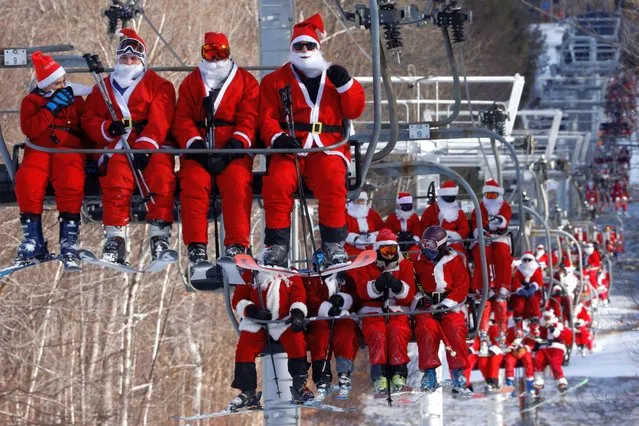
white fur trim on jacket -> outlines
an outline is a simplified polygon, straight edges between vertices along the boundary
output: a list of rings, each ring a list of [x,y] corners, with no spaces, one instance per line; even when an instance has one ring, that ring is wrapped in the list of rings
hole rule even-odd
[[[239,330],[241,331],[245,331],[253,333],[256,333],[263,329],[262,325],[256,323],[250,319],[246,318],[247,319],[243,319],[240,321]],[[269,325],[269,331],[271,335],[272,336],[273,336],[272,329],[271,325],[270,327]]]
[[[275,139],[281,135],[285,134],[285,132],[279,132],[281,133],[276,133],[271,139],[269,147],[272,147],[273,143],[274,143]]]
[[[498,355],[502,354],[503,352],[499,346],[497,345],[491,345],[489,349],[493,354]]]
[[[101,127],[101,131],[102,135],[105,140],[106,141],[110,143],[114,141],[114,139],[109,136],[105,131],[105,127],[106,121],[103,121]]]
[[[460,234],[459,233],[454,231],[446,230],[448,240],[460,240],[462,239]]]
[[[355,239],[361,234],[359,234],[351,232],[347,235],[345,242],[349,244],[354,245],[355,243]]]
[[[372,298],[376,298],[381,297],[383,293],[382,292],[378,292],[376,288],[375,287],[375,280],[369,280],[366,286],[368,296]]]
[[[194,136],[187,141],[186,145],[186,149],[189,149],[192,143],[196,141],[196,140],[203,141],[203,139],[202,138],[198,136]]]
[[[138,137],[140,138],[136,139],[135,143],[142,142],[148,142],[154,145],[156,149],[159,149],[159,144],[154,140],[148,137]]]
[[[449,298],[445,298],[445,299],[441,301],[439,305],[443,305],[447,307],[448,308],[450,308],[458,304],[459,303]]]
[[[436,284],[436,288],[435,291],[442,293],[446,290],[448,283],[446,283],[444,276],[444,265],[452,260],[457,256],[457,252],[451,251],[446,255],[434,266],[434,276]]]
[[[289,314],[292,310],[297,309],[298,309],[303,312],[305,317],[308,315],[308,310],[306,304],[302,302],[295,302],[291,304],[289,311]]]
[[[398,293],[392,292],[396,300],[397,299],[403,299],[407,297],[409,293],[410,289],[409,285],[403,281],[401,281],[402,285],[402,290]]]
[[[353,298],[350,294],[342,292],[338,292],[337,295],[341,296],[344,300],[344,303],[342,307],[343,310],[350,311],[351,308],[353,304]]]
[[[237,130],[235,131],[234,131],[233,135],[236,135],[244,139],[247,143],[247,147],[251,147],[251,141],[249,137],[249,136],[242,132]]]
[[[341,86],[340,87],[336,87],[336,89],[339,94],[343,94],[344,93],[350,89],[354,83],[354,81],[352,77],[348,82]]]
[[[252,301],[244,299],[243,299],[238,302],[236,307],[236,311],[240,318],[244,319],[248,318],[247,317],[245,313],[245,309],[250,305],[255,305]]]
[[[414,297],[412,302],[411,303],[410,307],[411,311],[413,311],[415,310],[420,299],[421,299],[426,296],[420,292],[417,292]]]
[[[320,306],[318,310],[318,316],[326,317],[329,316],[329,311],[333,306],[330,302],[326,301],[323,301]]]
[[[499,229],[503,229],[508,227],[508,222],[504,216],[502,215],[495,216],[501,219],[501,224],[499,225],[498,226]]]
[[[566,348],[565,344],[557,342],[552,342],[550,346],[548,347],[553,348],[560,349],[564,352],[566,352]]]

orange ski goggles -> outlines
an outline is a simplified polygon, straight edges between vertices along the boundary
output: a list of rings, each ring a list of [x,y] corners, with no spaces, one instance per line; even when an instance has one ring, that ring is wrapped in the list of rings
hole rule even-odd
[[[492,199],[490,200],[497,199],[500,195],[500,194],[496,192],[488,192],[484,194],[487,199]]]
[[[379,254],[383,257],[387,259],[391,259],[395,257],[398,253],[398,246],[394,244],[392,245],[384,245],[379,247],[378,250]]]
[[[230,46],[223,44],[203,44],[201,47],[201,55],[204,60],[209,61],[218,61],[228,59],[230,56]]]

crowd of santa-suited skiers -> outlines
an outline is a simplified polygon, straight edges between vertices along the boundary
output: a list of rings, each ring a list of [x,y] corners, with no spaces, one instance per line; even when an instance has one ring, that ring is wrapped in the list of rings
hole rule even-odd
[[[482,188],[481,225],[472,213],[470,223],[456,201],[459,189],[454,182],[442,182],[435,201],[418,218],[410,193],[398,193],[396,210],[385,221],[371,208],[365,192],[347,203],[346,177],[351,148],[338,144],[345,136],[344,121],[359,118],[365,107],[364,89],[343,66],[328,63],[320,50],[324,27],[319,14],[293,26],[290,61],[260,81],[232,61],[229,41],[223,33],[206,32],[201,50],[202,61],[180,84],[177,97],[172,83],[147,68],[146,43],[135,31],[123,28],[116,52],[114,71],[92,89],[68,82],[63,68],[50,57],[36,51],[32,56],[37,85],[23,100],[20,112],[21,129],[35,146],[58,149],[53,153],[27,147],[14,182],[23,234],[16,261],[26,261],[44,256],[48,249],[42,232],[42,213],[46,186],[51,182],[59,212],[61,255],[73,263],[77,251],[87,155],[65,152],[68,148],[133,148],[133,154],[96,154],[103,207],[104,243],[102,257],[107,262],[126,263],[125,229],[129,221],[131,195],[138,189],[146,196],[152,258],[169,247],[176,184],[179,179],[183,236],[191,265],[207,260],[209,198],[214,185],[221,197],[227,257],[248,252],[254,159],[241,150],[261,146],[277,150],[330,147],[325,150],[294,155],[279,151],[270,154],[262,192],[266,225],[261,261],[266,265],[288,266],[293,198],[300,178],[317,199],[321,248],[329,265],[343,263],[364,249],[375,249],[378,259],[370,265],[323,279],[259,272],[249,285],[236,287],[232,306],[241,319],[233,385],[241,392],[230,404],[234,410],[258,405],[256,359],[270,339],[278,341],[286,351],[294,401],[302,402],[315,398],[307,383],[310,349],[312,377],[320,400],[331,391],[331,368],[326,356],[335,356],[340,398],[349,398],[353,365],[361,334],[368,348],[375,393],[381,395],[407,389],[407,345],[414,334],[419,351],[420,389],[428,392],[438,387],[435,370],[439,365],[439,341],[445,342],[455,395],[470,395],[469,371],[477,362],[489,386],[497,386],[497,372],[504,363],[507,384],[512,384],[516,362],[523,363],[527,391],[543,387],[542,371],[548,365],[561,390],[567,386],[561,367],[567,345],[574,339],[565,325],[572,297],[583,297],[573,315],[577,325],[576,344],[591,349],[589,308],[594,301],[592,292],[575,295],[576,279],[570,253],[564,253],[557,277],[564,285],[552,289],[552,299],[542,300],[547,257],[542,247],[513,261],[508,231],[511,210],[498,183],[490,178]],[[467,298],[481,296],[482,280],[479,271],[479,249],[476,239],[479,232],[486,235],[490,288],[476,341],[467,345]],[[605,299],[606,278],[596,246],[584,240],[585,270],[592,288]],[[177,174],[175,156],[161,151],[164,146],[184,148]],[[372,314],[358,320],[339,318],[352,312]],[[307,317],[318,315],[334,319],[307,322]],[[216,153],[202,151],[211,147],[223,150]],[[407,311],[427,311],[411,316]]]

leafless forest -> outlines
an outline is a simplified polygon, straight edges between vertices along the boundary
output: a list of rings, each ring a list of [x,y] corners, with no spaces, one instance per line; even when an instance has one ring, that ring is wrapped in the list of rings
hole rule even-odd
[[[185,293],[175,266],[168,273],[130,276],[86,266],[81,274],[64,274],[60,264],[52,263],[14,274],[0,282],[0,424],[37,425],[153,425],[170,424],[169,415],[214,411],[224,408],[235,393],[231,388],[235,335],[227,319],[221,295]],[[78,53],[99,53],[104,62],[112,65],[114,42],[106,36],[105,0],[1,0],[0,5],[0,47],[32,46],[71,43]],[[229,37],[234,58],[240,65],[257,64],[257,0],[147,0],[142,2],[146,13],[187,64],[196,64],[205,31],[224,31]],[[475,12],[463,49],[468,74],[507,75],[517,73],[531,75],[536,60],[535,41],[526,30],[531,13],[517,1],[497,0],[470,0],[463,3]],[[325,0],[297,0],[300,18],[320,10],[326,21],[329,38],[322,47],[329,59],[347,66],[354,75],[369,75],[370,63],[367,56],[370,36],[363,30],[347,31]],[[404,30],[405,45],[402,65],[392,64],[392,74],[405,75],[410,64],[422,75],[447,74],[447,65],[438,30],[412,28]],[[29,69],[0,70],[0,110],[17,109],[34,74]],[[0,212],[0,265],[10,265],[21,236],[17,208],[3,208]],[[134,24],[148,43],[150,65],[179,65],[145,22],[139,20]],[[150,259],[146,226],[139,224],[129,227],[130,252],[129,261],[135,266],[145,265]],[[87,223],[81,227],[81,244],[98,251],[103,235],[99,224]],[[21,141],[17,114],[1,114],[0,123],[5,137],[10,144]],[[58,232],[57,213],[45,212],[45,234],[52,250],[57,251]],[[354,394],[369,390],[365,353],[359,356]],[[260,424],[258,416],[240,416],[209,424]],[[164,76],[177,85],[185,75],[165,72]],[[335,418],[314,417],[313,424],[324,424],[335,424]],[[75,75],[70,78],[89,85],[92,81],[89,75]],[[343,417],[343,422],[357,423],[358,414]],[[174,225],[173,240],[177,246],[177,229]]]

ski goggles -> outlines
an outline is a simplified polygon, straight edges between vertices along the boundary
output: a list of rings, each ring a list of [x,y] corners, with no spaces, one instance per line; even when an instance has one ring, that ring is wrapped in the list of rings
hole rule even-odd
[[[534,260],[530,258],[524,258],[520,261],[523,262],[531,262]]]
[[[398,253],[398,246],[394,244],[390,245],[383,245],[378,248],[378,251],[381,256],[387,259],[390,259],[395,257]]]
[[[363,199],[356,199],[352,201],[352,202],[357,205],[365,205],[367,204],[367,200]]]
[[[145,56],[145,48],[143,44],[137,40],[129,38],[121,40],[116,51],[116,54],[118,57],[128,53],[143,59]]]
[[[225,60],[230,57],[230,46],[223,44],[203,44],[201,47],[201,56],[204,60],[209,61],[216,61]]]
[[[438,242],[434,240],[430,239],[422,239],[421,241],[421,245],[423,249],[430,250],[437,250],[439,246]]]
[[[500,195],[499,193],[495,192],[487,192],[486,194],[485,192],[485,197],[492,200],[497,199]]]
[[[413,210],[413,204],[400,204],[400,210],[405,212],[409,212],[409,211]]]
[[[296,42],[292,44],[292,46],[293,50],[298,51],[302,51],[305,46],[308,51],[312,51],[316,49],[318,47],[316,43],[314,42]]]

